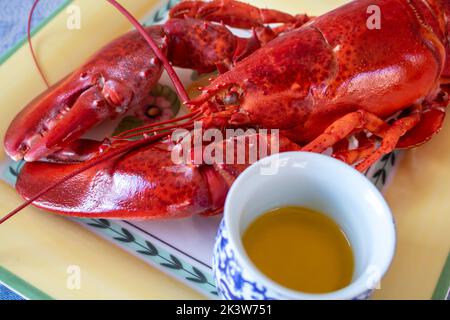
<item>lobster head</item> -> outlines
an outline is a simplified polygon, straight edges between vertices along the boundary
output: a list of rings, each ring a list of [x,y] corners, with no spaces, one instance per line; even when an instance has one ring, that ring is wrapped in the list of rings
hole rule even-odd
[[[292,130],[299,126],[299,119],[306,121],[314,108],[316,102],[310,92],[311,86],[319,86],[335,69],[333,59],[321,34],[312,28],[300,28],[277,37],[238,63],[229,71],[220,75],[204,88],[202,94],[192,102],[195,106],[206,106],[213,110],[217,116],[212,116],[211,121],[223,121],[214,125],[218,128],[220,124],[239,127],[258,127],[268,129],[277,129],[293,141],[299,143],[307,141],[321,129],[318,125],[314,130]]]

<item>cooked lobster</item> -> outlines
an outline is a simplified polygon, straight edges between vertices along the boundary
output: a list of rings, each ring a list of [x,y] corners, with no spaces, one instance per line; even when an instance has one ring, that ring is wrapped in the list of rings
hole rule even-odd
[[[450,0],[357,0],[318,17],[296,16],[269,9],[261,9],[233,0],[209,1],[184,1],[174,7],[167,22],[128,33],[104,47],[81,67],[34,99],[13,121],[5,135],[5,151],[13,158],[27,161],[19,175],[16,187],[19,193],[38,207],[70,216],[134,219],[173,218],[197,214],[210,215],[221,211],[227,191],[235,178],[248,165],[173,163],[170,152],[178,144],[167,137],[177,128],[193,129],[193,121],[200,121],[204,129],[248,128],[280,130],[280,151],[299,150],[314,152],[332,151],[332,155],[364,171],[385,154],[397,148],[410,148],[424,143],[441,128],[448,100],[446,86],[450,78]],[[161,75],[165,67],[174,81],[182,100],[191,112],[186,116],[132,130],[102,142],[79,139],[83,134],[102,121],[119,116],[128,110],[142,104]],[[171,65],[193,69],[201,73],[219,70],[218,74],[197,98],[190,100],[171,69]],[[379,8],[379,28],[372,28],[367,24],[373,4]],[[236,37],[227,27],[250,29],[252,35],[247,38]],[[357,147],[350,147],[349,137],[357,141]],[[226,144],[226,140],[214,143]]]

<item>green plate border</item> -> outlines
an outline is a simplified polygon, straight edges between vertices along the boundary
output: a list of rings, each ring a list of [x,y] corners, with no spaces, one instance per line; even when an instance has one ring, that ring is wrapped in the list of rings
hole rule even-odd
[[[33,36],[52,20],[57,15],[69,5],[72,1],[73,0],[65,0],[56,10],[40,22],[37,26],[33,28],[31,32],[31,36]],[[6,61],[19,49],[27,42],[27,35],[20,40],[13,46],[7,50],[4,54],[0,56],[0,65],[1,65]]]
[[[440,276],[436,287],[432,297],[432,300],[446,300],[450,295],[450,252],[447,257],[446,261]]]
[[[53,298],[48,295],[35,287],[24,280],[20,278],[4,268],[0,266],[0,283],[1,283],[12,289],[19,295],[26,299],[31,300],[53,300]]]

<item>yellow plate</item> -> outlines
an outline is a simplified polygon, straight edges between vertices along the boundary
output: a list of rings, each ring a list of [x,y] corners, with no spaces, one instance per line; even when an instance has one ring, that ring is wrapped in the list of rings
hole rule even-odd
[[[26,209],[13,219],[0,227],[0,267],[0,281],[7,280],[22,288],[30,284],[43,292],[31,291],[30,298],[45,298],[42,292],[56,299],[147,299],[151,298],[170,299],[195,299],[203,297],[194,291],[88,231],[70,220],[45,213],[30,207]],[[450,202],[446,201],[450,198],[450,151],[446,149],[450,136],[450,128],[447,124],[444,131],[423,147],[407,152],[386,196],[396,216],[398,229],[398,249],[393,265],[374,297],[380,299],[431,298],[432,294],[450,248]],[[67,23],[71,10],[63,10],[40,30],[33,38],[34,45],[45,72],[51,82],[55,82],[79,65],[91,54],[107,42],[130,29],[130,24],[105,1],[75,0],[70,5],[81,10],[81,29],[68,30]],[[33,97],[43,90],[44,86],[33,64],[27,46],[22,46],[0,66],[0,101],[2,101],[0,131],[2,135],[15,114]],[[287,1],[271,0],[255,0],[250,3],[297,13],[306,12],[312,15],[320,14],[347,1],[327,0],[318,1],[296,0]],[[22,202],[16,192],[3,182],[0,182],[0,212],[7,212]],[[158,0],[120,0],[122,4],[141,19],[158,4]],[[81,285],[79,289],[70,289],[72,266],[79,266],[81,273]],[[0,157],[5,157],[3,150]]]

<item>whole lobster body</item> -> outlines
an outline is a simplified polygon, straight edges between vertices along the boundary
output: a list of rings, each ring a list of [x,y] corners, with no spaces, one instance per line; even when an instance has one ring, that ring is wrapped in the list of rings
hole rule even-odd
[[[84,65],[35,99],[15,118],[5,137],[5,150],[11,157],[27,161],[19,175],[16,188],[24,198],[30,199],[51,183],[62,181],[34,200],[33,205],[55,212],[71,216],[135,219],[174,218],[197,214],[210,215],[221,211],[228,189],[239,174],[248,164],[217,164],[172,163],[171,152],[178,144],[167,137],[176,127],[192,129],[192,120],[200,121],[203,129],[247,128],[280,130],[279,152],[296,150],[323,152],[331,149],[334,157],[355,165],[358,170],[365,171],[381,157],[397,148],[414,147],[429,140],[442,126],[448,101],[446,86],[450,78],[450,0],[357,0],[321,16],[312,18],[305,15],[294,16],[274,10],[260,9],[232,0],[210,2],[183,1],[171,10],[170,18],[164,25],[147,27],[146,31],[173,65],[196,70],[201,73],[218,70],[220,74],[211,81],[197,98],[185,101],[192,114],[166,122],[172,126],[139,128],[106,143],[79,139],[89,129],[108,118],[119,116],[131,108],[145,103],[149,92],[158,81],[163,69],[161,60],[137,32],[130,32],[104,47]],[[379,9],[379,27],[370,28],[368,8],[374,5]],[[246,39],[235,36],[226,26],[252,30],[252,36]],[[357,147],[350,147],[349,137],[357,139]],[[140,134],[144,137],[136,141],[127,139]],[[214,144],[228,144],[230,138]]]

